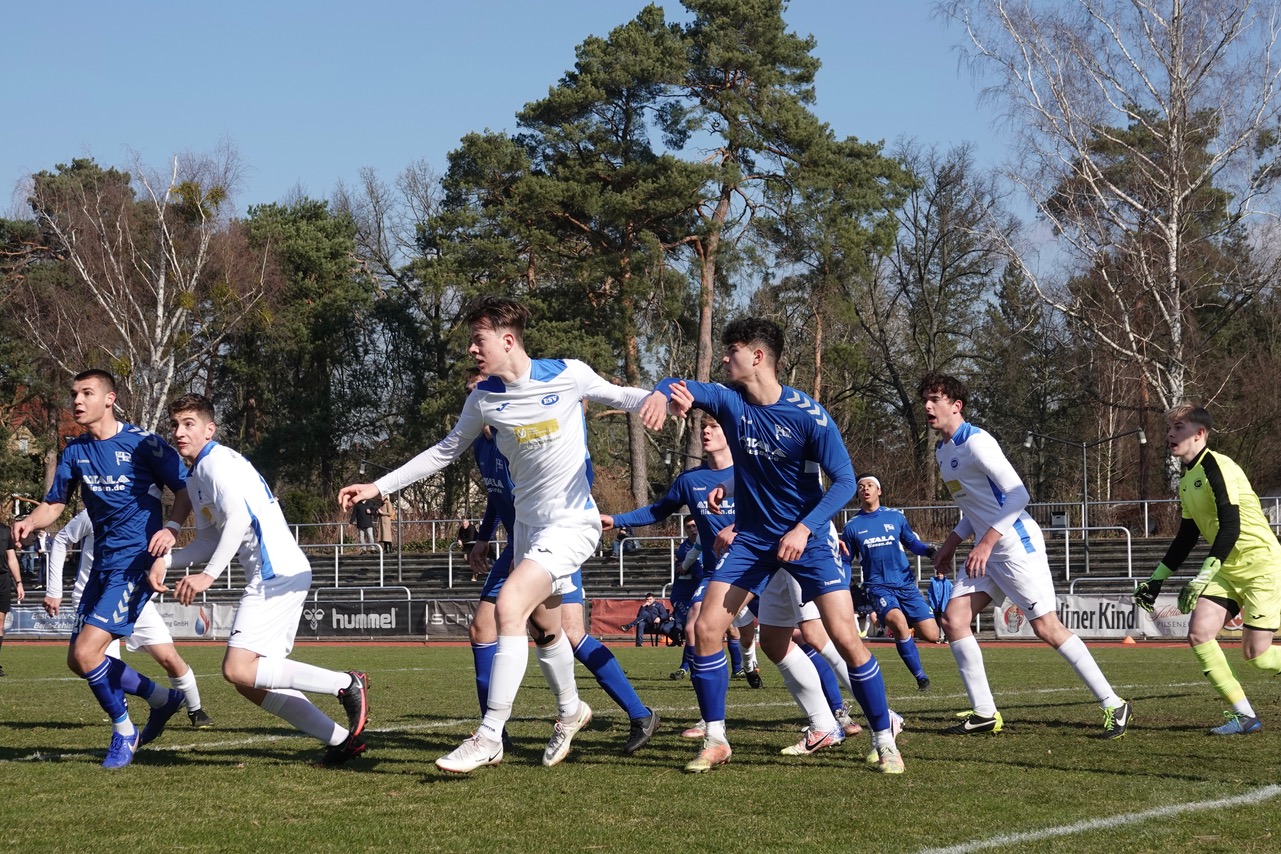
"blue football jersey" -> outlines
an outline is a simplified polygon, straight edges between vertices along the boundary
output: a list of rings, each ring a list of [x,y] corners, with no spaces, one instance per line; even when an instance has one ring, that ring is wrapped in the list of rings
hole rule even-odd
[[[721,501],[721,514],[710,513],[706,496],[717,486],[732,481],[735,469],[731,466],[716,471],[704,464],[684,472],[675,479],[664,496],[652,504],[629,512],[613,516],[615,527],[639,527],[655,524],[679,511],[681,507],[686,506],[698,529],[703,556],[714,555],[713,545],[719,532],[735,522],[735,501],[733,495]]]
[[[157,435],[132,425],[122,423],[120,431],[114,436],[99,441],[87,433],[70,440],[59,460],[53,483],[45,499],[47,503],[67,504],[77,485],[93,526],[95,549],[95,570],[105,572],[129,566],[144,551],[162,523],[162,490],[166,486],[175,492],[185,489],[184,468],[177,452]]]
[[[492,540],[494,527],[500,522],[510,537],[515,520],[514,492],[507,461],[493,439],[488,439],[482,434],[473,442],[473,451],[487,494],[488,502],[485,517],[478,532],[482,539]]]
[[[832,418],[820,404],[798,390],[783,385],[779,400],[766,406],[748,403],[739,392],[724,385],[685,381],[697,407],[711,413],[721,425],[733,456],[735,473],[736,530],[775,540],[801,522],[814,534],[826,538],[831,517],[854,497],[857,483],[852,462]],[[667,378],[657,388],[670,396],[670,386],[679,380]],[[826,474],[831,483],[824,491],[819,472]]]
[[[858,555],[863,572],[864,585],[900,587],[916,587],[917,582],[909,561],[904,551],[904,546],[914,554],[925,556],[930,547],[917,536],[901,511],[883,506],[872,512],[860,511],[843,528],[842,537],[851,555]]]

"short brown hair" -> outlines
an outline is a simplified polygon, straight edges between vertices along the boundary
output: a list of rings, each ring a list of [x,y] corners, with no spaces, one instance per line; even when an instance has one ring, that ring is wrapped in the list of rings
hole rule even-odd
[[[1204,407],[1185,401],[1171,408],[1166,414],[1167,424],[1179,420],[1196,425],[1205,429],[1208,434],[1213,428],[1213,417]]]
[[[167,407],[167,412],[170,418],[175,419],[179,413],[194,412],[210,423],[216,423],[216,418],[212,402],[205,396],[194,393],[187,393],[172,401]]]
[[[963,381],[953,375],[931,372],[924,375],[918,385],[918,395],[923,401],[930,393],[939,393],[954,401],[965,403],[968,397],[968,389]]]
[[[523,303],[511,297],[491,296],[478,297],[470,303],[463,313],[463,320],[472,327],[483,322],[494,330],[504,330],[512,332],[518,342],[523,343],[523,333],[530,316],[530,309]]]
[[[72,382],[75,383],[90,379],[98,380],[101,385],[105,388],[106,392],[113,393],[117,392],[116,382],[114,376],[106,370],[94,368],[83,371],[74,376]]]

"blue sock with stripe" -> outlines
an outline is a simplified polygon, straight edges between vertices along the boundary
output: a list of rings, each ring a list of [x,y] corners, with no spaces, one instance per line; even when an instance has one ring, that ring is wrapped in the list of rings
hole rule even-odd
[[[727,694],[729,685],[729,673],[727,669],[727,660],[724,650],[708,655],[699,655],[695,653],[691,658],[692,669],[691,680],[699,705],[701,716],[705,722],[724,721]]]
[[[926,677],[914,637],[910,634],[904,638],[896,638],[896,648],[899,655],[914,677],[919,680]]]
[[[643,704],[615,656],[602,644],[592,636],[586,634],[574,650],[574,657],[591,672],[600,686],[631,719],[645,718],[650,714],[650,710]]]
[[[471,647],[473,655],[476,683],[476,689],[482,717],[486,714],[490,682],[494,658],[497,652],[497,641],[487,643],[472,643]]]
[[[737,672],[743,670],[743,657],[740,644],[736,638],[730,638],[727,645],[732,668],[731,672]]]
[[[890,723],[888,703],[880,668],[874,655],[860,667],[848,669],[854,696],[874,732],[878,732],[890,729]]]
[[[813,663],[818,673],[824,695],[831,709],[843,708],[844,704],[837,675],[823,655],[809,644],[802,644],[801,649]]]
[[[112,679],[110,662],[114,660],[109,657],[85,676],[88,685],[102,708],[108,715],[115,725],[129,719],[125,694],[117,681]]]
[[[108,656],[106,662],[109,668],[109,680],[126,694],[132,694],[150,700],[156,693],[158,686],[154,681],[143,675],[119,659]],[[157,698],[161,703],[169,698],[167,694]]]

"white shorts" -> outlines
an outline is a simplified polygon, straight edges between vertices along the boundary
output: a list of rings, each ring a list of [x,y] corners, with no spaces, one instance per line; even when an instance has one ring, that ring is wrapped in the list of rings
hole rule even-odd
[[[600,540],[602,529],[598,511],[588,514],[564,518],[543,526],[533,526],[517,520],[512,531],[513,569],[524,559],[536,563],[546,571],[552,582],[552,595],[560,595],[579,589],[573,582],[573,576],[594,553]]]
[[[125,647],[130,652],[136,652],[144,647],[162,644],[173,644],[173,639],[171,633],[156,607],[154,600],[148,600],[142,609],[135,623],[133,633],[126,640]]]
[[[819,619],[818,607],[812,602],[801,604],[801,590],[799,582],[785,570],[779,570],[773,576],[762,592],[757,615],[761,624],[778,627],[793,627],[802,622]]]
[[[227,642],[228,647],[243,648],[264,657],[284,657],[290,654],[311,582],[310,571],[294,575],[280,576],[261,582],[254,590],[247,590],[240,601]]]
[[[1056,610],[1057,600],[1043,540],[1038,532],[1028,538],[1034,551],[1030,553],[1018,537],[1009,535],[1002,538],[993,549],[986,565],[986,575],[974,578],[967,576],[962,566],[958,568],[952,594],[953,598],[978,593],[987,594],[998,607],[1006,596],[1016,604],[1030,621]]]
[[[752,611],[750,607],[750,603],[743,606],[735,617],[732,623],[733,626],[740,629],[749,626],[756,621],[757,617]]]

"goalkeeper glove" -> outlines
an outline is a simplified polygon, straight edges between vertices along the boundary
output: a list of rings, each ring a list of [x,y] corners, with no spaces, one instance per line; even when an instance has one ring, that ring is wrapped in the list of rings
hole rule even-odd
[[[1150,579],[1141,583],[1137,586],[1133,594],[1133,598],[1138,607],[1149,613],[1153,611],[1156,600],[1160,593],[1163,585],[1163,580]]]
[[[1208,557],[1204,562],[1201,570],[1196,577],[1187,583],[1179,595],[1177,606],[1180,612],[1184,614],[1190,614],[1195,608],[1200,597],[1221,566],[1221,561],[1214,557]]]
[[[1136,588],[1133,594],[1133,599],[1138,606],[1149,613],[1153,611],[1155,602],[1161,591],[1164,582],[1173,572],[1162,561],[1158,566],[1147,581],[1140,583]]]

